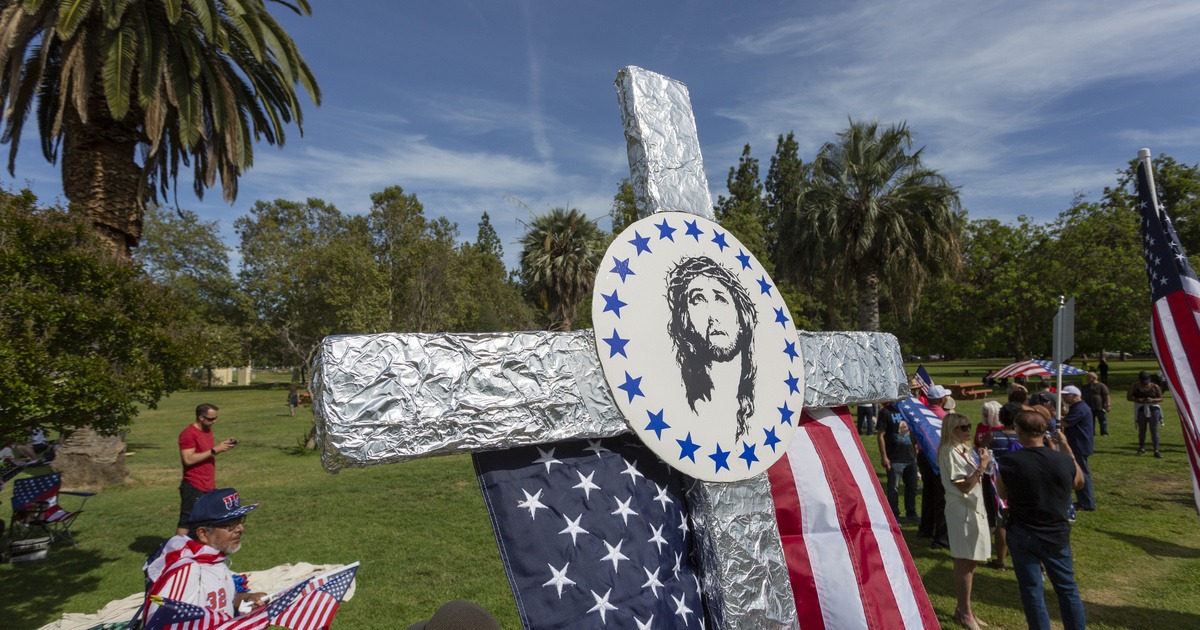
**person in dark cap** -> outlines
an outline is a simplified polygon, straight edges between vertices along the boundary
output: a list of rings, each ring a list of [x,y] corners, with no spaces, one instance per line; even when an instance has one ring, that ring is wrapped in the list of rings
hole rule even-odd
[[[1153,450],[1155,458],[1161,458],[1159,438],[1159,426],[1163,416],[1160,404],[1163,399],[1162,389],[1156,384],[1152,382],[1150,374],[1144,370],[1138,373],[1138,380],[1131,384],[1127,392],[1127,400],[1134,402],[1135,418],[1139,435],[1139,446],[1137,455],[1145,455],[1145,443],[1147,428],[1151,434]]]
[[[225,488],[206,492],[197,500],[190,513],[187,536],[177,535],[166,542],[157,556],[149,559],[144,568],[149,586],[144,620],[150,621],[159,606],[150,597],[157,595],[201,607],[213,613],[214,624],[233,618],[242,601],[250,601],[254,607],[261,605],[266,593],[250,593],[226,565],[227,557],[240,549],[246,515],[259,504],[243,506],[235,489]]]
[[[460,600],[453,600],[440,607],[430,619],[418,622],[409,626],[407,630],[500,630],[500,625],[493,615],[480,605],[471,602]]]

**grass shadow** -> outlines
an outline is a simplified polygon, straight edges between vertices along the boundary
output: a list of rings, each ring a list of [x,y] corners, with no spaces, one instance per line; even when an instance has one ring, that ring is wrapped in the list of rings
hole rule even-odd
[[[49,555],[45,560],[28,562],[10,566],[7,571],[0,571],[0,579],[4,584],[4,596],[0,598],[0,619],[10,620],[22,620],[26,627],[36,628],[56,620],[64,612],[66,596],[95,590],[100,586],[101,576],[89,574],[97,566],[114,561],[97,552],[68,547],[56,547],[51,548]]]
[[[1128,533],[1102,530],[1095,530],[1099,533],[1102,533],[1141,549],[1146,553],[1153,556],[1191,559],[1200,558],[1200,549],[1180,545],[1170,542]],[[1198,625],[1186,627],[1200,627],[1199,623]]]
[[[1085,599],[1084,604],[1088,624],[1124,628],[1132,630],[1161,630],[1165,628],[1200,628],[1200,614],[1135,606],[1119,605],[1113,606],[1090,602]]]
[[[150,442],[127,442],[126,447],[127,451],[132,452],[147,450],[157,450],[163,448],[162,444]]]
[[[139,536],[133,542],[129,544],[128,549],[136,553],[147,556],[158,548],[167,538],[159,536]]]

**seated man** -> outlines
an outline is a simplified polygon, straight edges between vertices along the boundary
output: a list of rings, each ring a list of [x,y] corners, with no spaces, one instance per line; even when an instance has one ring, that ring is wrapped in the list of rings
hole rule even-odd
[[[254,607],[260,606],[265,593],[239,592],[236,577],[225,564],[226,558],[240,548],[245,515],[258,504],[242,507],[237,492],[230,487],[207,492],[197,500],[189,518],[189,532],[187,536],[174,536],[164,544],[159,555],[150,559],[144,568],[148,582],[152,583],[148,590],[148,596],[157,595],[201,607],[213,614],[204,620],[214,626],[233,617],[242,601],[251,601]],[[159,606],[147,597],[144,620],[150,620]]]

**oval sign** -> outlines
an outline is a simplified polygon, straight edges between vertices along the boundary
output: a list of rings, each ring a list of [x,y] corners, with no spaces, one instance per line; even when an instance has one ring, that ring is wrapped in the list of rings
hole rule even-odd
[[[733,235],[716,223],[692,214],[660,212],[632,224],[610,244],[596,277],[592,311],[596,343],[606,379],[629,426],[665,462],[691,476],[708,481],[737,481],[762,473],[786,451],[803,407],[803,361],[791,312],[763,267]]]

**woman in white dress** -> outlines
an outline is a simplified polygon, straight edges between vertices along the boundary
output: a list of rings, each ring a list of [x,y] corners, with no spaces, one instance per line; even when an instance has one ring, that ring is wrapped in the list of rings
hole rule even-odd
[[[983,623],[973,614],[970,601],[973,578],[977,563],[987,561],[992,553],[981,481],[991,461],[990,452],[986,449],[972,450],[971,421],[966,415],[950,412],[943,419],[938,455],[938,463],[946,501],[945,511],[951,555],[954,560],[953,576],[957,598],[955,619],[972,630],[978,630]]]

